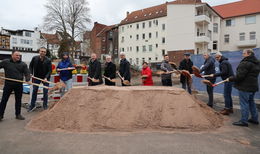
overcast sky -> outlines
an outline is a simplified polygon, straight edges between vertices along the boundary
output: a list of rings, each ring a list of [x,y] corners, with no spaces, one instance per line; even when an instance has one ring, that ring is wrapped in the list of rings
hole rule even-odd
[[[7,29],[31,29],[31,30],[35,27],[41,27],[44,15],[47,14],[43,4],[46,4],[46,0],[0,0],[1,7],[0,12],[0,27],[3,27]],[[88,0],[90,9],[90,12],[92,23],[87,27],[92,28],[93,22],[97,21],[104,24],[109,25],[115,24],[120,22],[126,15],[126,11],[133,11],[167,2],[164,0]],[[201,1],[206,2],[211,6],[223,4],[232,2],[240,0],[203,0]],[[172,0],[167,0],[170,1]]]

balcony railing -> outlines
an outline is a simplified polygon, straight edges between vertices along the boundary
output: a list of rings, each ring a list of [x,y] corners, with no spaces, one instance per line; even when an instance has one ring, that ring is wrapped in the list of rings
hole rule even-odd
[[[202,24],[209,24],[210,22],[210,18],[206,15],[196,15],[195,18],[195,23]]]
[[[254,40],[248,40],[238,41],[237,44],[238,47],[255,47],[257,44],[257,40],[256,39]]]
[[[210,37],[209,37],[204,33],[200,33],[200,35],[196,36],[195,39],[195,43],[209,43],[210,41]]]

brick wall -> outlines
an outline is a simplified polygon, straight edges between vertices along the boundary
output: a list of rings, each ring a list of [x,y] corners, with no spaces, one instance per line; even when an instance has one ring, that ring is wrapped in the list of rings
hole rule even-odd
[[[194,54],[194,50],[180,50],[176,51],[168,51],[168,53],[167,53],[171,62],[173,62],[177,64],[178,67],[179,65],[179,64],[184,58],[184,53],[188,52],[189,53]]]

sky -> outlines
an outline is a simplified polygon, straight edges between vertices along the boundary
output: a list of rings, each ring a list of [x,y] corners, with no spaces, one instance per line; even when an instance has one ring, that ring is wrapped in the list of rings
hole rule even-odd
[[[46,10],[45,9],[44,4],[46,4],[47,0],[0,0],[1,7],[0,12],[0,26],[6,29],[10,29],[14,30],[19,29],[25,29],[32,30],[36,27],[42,28],[43,19],[46,14]],[[91,23],[87,26],[90,30],[92,27],[94,22],[98,22],[103,24],[110,25],[120,23],[120,21],[126,17],[126,13],[127,11],[131,12],[137,10],[161,4],[167,2],[164,0],[87,0],[89,4],[90,9]],[[233,2],[240,0],[202,0],[202,2],[206,2],[210,5],[213,6]]]

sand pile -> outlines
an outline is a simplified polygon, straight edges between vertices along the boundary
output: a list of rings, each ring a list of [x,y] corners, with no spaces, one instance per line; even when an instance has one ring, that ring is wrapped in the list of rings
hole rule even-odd
[[[27,127],[32,130],[51,131],[89,132],[122,131],[167,130],[185,129],[194,131],[195,130],[204,130],[221,127],[222,123],[222,116],[215,112],[211,109],[191,96],[182,89],[171,87],[167,88],[167,87],[115,87],[95,86],[97,87],[81,87],[73,89],[66,94],[54,107],[42,113],[31,120]]]

